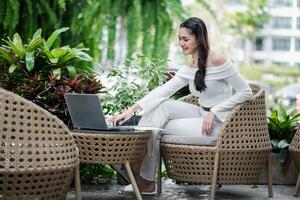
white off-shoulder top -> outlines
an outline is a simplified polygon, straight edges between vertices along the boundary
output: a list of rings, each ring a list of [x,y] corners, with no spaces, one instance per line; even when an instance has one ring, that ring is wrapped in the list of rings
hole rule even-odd
[[[253,95],[250,87],[245,80],[235,68],[232,62],[228,60],[223,65],[212,67],[207,67],[206,72],[205,81],[207,88],[202,92],[196,91],[194,84],[194,79],[197,69],[186,66],[182,66],[178,71],[175,76],[163,85],[153,90],[137,102],[145,112],[146,113],[158,106],[162,102],[170,98],[173,94],[184,86],[189,85],[189,87],[191,94],[198,97],[199,104],[204,107],[212,108],[210,109],[217,117],[220,121],[224,122],[229,113],[237,104],[242,103],[248,100],[251,100]]]

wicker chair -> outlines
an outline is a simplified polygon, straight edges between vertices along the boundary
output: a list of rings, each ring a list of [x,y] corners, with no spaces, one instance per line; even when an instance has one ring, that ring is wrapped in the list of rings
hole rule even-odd
[[[289,147],[289,150],[291,154],[291,156],[295,164],[295,165],[299,172],[300,170],[300,126],[298,126],[297,132],[296,132],[292,141]],[[298,193],[300,188],[300,173],[299,173],[295,189],[294,196],[297,196]]]
[[[181,144],[161,143],[161,152],[167,171],[169,177],[179,182],[185,182],[195,184],[207,184],[211,183],[211,199],[215,199],[216,184],[250,184],[256,183],[261,172],[264,166],[268,163],[268,181],[269,197],[273,196],[272,192],[270,160],[269,155],[271,151],[271,144],[269,136],[266,118],[265,97],[264,90],[258,85],[250,84],[254,95],[254,100],[243,103],[235,107],[224,123],[220,130],[217,140],[216,146],[185,145]],[[190,96],[182,99],[183,101],[197,104],[197,98]]]
[[[78,169],[79,160],[78,151],[74,140],[67,127],[58,118],[31,102],[13,93],[0,88],[0,125],[1,123],[0,135],[0,199],[19,199],[23,200],[28,199],[34,199],[43,200],[56,199],[61,200],[65,199],[73,178]],[[76,197],[80,198],[80,195]]]

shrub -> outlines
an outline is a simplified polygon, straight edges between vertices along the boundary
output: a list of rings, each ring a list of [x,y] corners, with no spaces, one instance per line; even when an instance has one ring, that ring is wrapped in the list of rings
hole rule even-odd
[[[84,51],[88,50],[79,45],[74,48],[67,46],[60,46],[52,48],[59,34],[69,29],[67,28],[62,28],[53,32],[47,40],[41,37],[42,29],[37,30],[27,44],[24,44],[18,33],[15,33],[12,40],[9,38],[3,41],[6,43],[0,47],[0,86],[28,99],[49,111],[53,114],[57,116],[67,124],[69,124],[70,119],[64,99],[63,94],[67,92],[86,93],[99,93],[103,87],[99,80],[94,79],[95,75],[93,71],[93,59]]]
[[[42,29],[36,31],[32,38],[28,43],[23,45],[23,42],[18,33],[15,33],[12,40],[9,38],[3,41],[6,43],[0,47],[0,86],[6,89],[18,94],[42,107],[58,117],[66,124],[71,127],[70,118],[64,98],[63,94],[68,92],[83,93],[97,93],[102,92],[103,86],[100,81],[96,80],[93,68],[94,61],[85,51],[87,50],[81,44],[76,47],[72,48],[68,46],[59,46],[52,48],[59,34],[69,29],[67,28],[55,30],[47,40],[41,37]],[[97,181],[102,178],[106,179],[112,179],[115,175],[113,170],[102,165],[84,165],[80,167],[81,175],[81,180],[88,182]]]

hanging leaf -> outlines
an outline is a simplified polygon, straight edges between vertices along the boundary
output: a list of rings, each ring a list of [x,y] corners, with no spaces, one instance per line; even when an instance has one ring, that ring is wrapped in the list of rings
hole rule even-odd
[[[29,51],[31,52],[26,52],[26,56],[25,60],[26,62],[26,67],[29,72],[31,72],[33,70],[35,61],[35,52],[33,51]]]
[[[54,49],[51,51],[51,55],[52,54],[54,58],[59,58],[57,59],[61,58],[68,53],[70,48],[66,48],[62,47],[60,48]]]
[[[34,34],[32,40],[39,38],[41,38],[42,29],[39,28]]]
[[[46,45],[48,49],[50,49],[54,43],[60,33],[61,35],[61,33],[66,31],[70,28],[67,27],[64,27],[64,28],[59,29],[53,32],[50,36],[46,42]]]
[[[32,51],[36,49],[38,47],[43,43],[43,39],[39,38],[34,38],[36,39],[32,39],[26,49],[26,51]]]
[[[75,77],[77,73],[76,70],[74,66],[67,66],[67,69],[70,77]]]
[[[58,58],[53,58],[48,60],[53,64],[57,64],[59,60]]]
[[[15,33],[13,37],[13,44],[17,47],[19,51],[25,51],[24,47],[22,43],[22,39],[21,39],[19,34],[17,33]]]
[[[17,65],[13,64],[11,65],[10,65],[9,69],[9,73],[13,73],[17,67]]]
[[[55,77],[59,80],[61,79],[61,69],[60,68],[59,68],[52,69],[52,72]]]
[[[20,59],[23,59],[25,55],[25,50],[20,37],[18,33],[14,34],[13,42],[12,40],[11,42],[10,38],[7,38],[9,39],[4,41],[8,44],[9,48],[11,48],[13,52],[14,53],[19,56]]]
[[[13,63],[14,61],[14,60],[11,55],[8,51],[8,50],[2,47],[0,47],[0,58],[2,58],[8,62],[9,63]]]

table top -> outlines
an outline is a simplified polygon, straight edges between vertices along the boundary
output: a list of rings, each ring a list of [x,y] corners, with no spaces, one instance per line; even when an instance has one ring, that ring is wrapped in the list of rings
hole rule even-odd
[[[72,131],[70,132],[74,135],[81,135],[81,136],[86,134],[87,135],[99,136],[108,135],[137,135],[148,134],[152,132],[151,130],[140,130],[122,131],[106,131],[88,130],[83,130],[79,131]]]
[[[77,135],[84,135],[82,134],[95,135],[95,136],[98,135],[100,136],[105,135],[131,135],[148,134],[153,132],[151,131],[157,130],[159,131],[164,129],[153,128],[151,127],[137,127],[137,129],[133,130],[70,130],[72,134]]]

